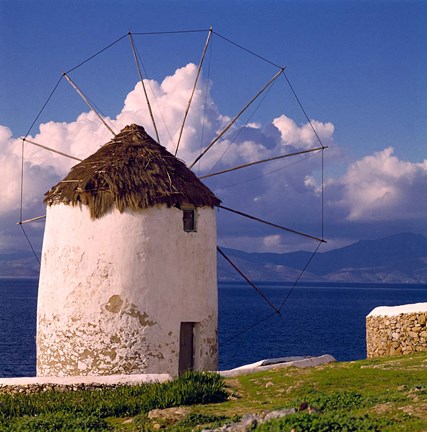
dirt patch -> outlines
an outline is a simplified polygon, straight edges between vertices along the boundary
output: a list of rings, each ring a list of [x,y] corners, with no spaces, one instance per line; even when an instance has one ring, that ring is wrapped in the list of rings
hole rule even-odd
[[[180,407],[171,407],[173,408],[160,409],[156,409],[149,411],[148,416],[149,419],[158,421],[167,422],[176,422],[180,420],[186,416],[190,411],[188,408]]]
[[[389,402],[381,404],[379,404],[372,407],[372,410],[376,413],[380,414],[389,412],[393,410],[393,403]]]

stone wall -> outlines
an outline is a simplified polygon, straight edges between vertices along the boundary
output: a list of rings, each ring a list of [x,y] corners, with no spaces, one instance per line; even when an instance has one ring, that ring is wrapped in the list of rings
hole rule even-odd
[[[0,384],[0,394],[29,394],[51,392],[61,392],[85,390],[99,390],[112,389],[123,386],[130,385],[128,384],[110,384],[88,383],[62,384],[20,384],[16,385]]]
[[[427,351],[427,329],[426,325],[427,311],[427,303],[419,303],[417,304],[389,307],[379,307],[374,309],[366,318],[367,357],[369,358],[382,356],[408,354],[421,351]]]

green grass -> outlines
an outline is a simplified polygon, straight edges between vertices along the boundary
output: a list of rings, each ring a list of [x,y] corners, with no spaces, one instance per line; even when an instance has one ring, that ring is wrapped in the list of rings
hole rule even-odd
[[[222,401],[227,398],[223,381],[217,374],[207,373],[189,373],[171,382],[136,386],[125,386],[109,389],[90,391],[81,391],[57,393],[53,392],[25,395],[21,394],[0,396],[0,431],[79,431],[106,430],[111,429],[106,418],[118,418],[134,416],[142,413],[146,413],[155,408],[165,408],[198,403],[204,404]]]
[[[335,363],[307,369],[284,368],[222,380],[216,374],[189,374],[169,383],[101,390],[60,393],[51,392],[32,395],[0,395],[0,431],[144,431],[165,430],[175,432],[197,431],[206,428],[212,428],[237,420],[245,414],[261,414],[284,408],[298,408],[303,403],[317,409],[312,412],[305,410],[259,425],[257,431],[400,431],[404,432],[427,431],[427,352],[412,355],[351,362]]]
[[[197,412],[204,413],[210,412],[229,417],[251,413],[258,414],[284,408],[298,408],[304,402],[323,412],[310,414],[306,411],[302,411],[278,421],[272,421],[259,427],[258,431],[289,431],[293,429],[297,431],[332,431],[336,430],[385,431],[427,431],[427,352],[414,355],[384,358],[352,362],[339,362],[308,369],[286,368],[243,376],[225,381],[233,394],[232,400],[213,406],[193,407]]]

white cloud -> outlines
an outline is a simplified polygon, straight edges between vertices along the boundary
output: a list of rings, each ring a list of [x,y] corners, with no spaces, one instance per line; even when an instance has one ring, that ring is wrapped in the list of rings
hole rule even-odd
[[[339,182],[342,187],[342,196],[338,204],[348,211],[347,219],[351,221],[388,220],[401,220],[417,218],[426,214],[427,207],[426,200],[422,200],[423,191],[427,190],[427,160],[421,163],[414,163],[397,159],[391,146],[381,151],[365,157],[349,166],[347,172]]]
[[[424,198],[427,187],[427,161],[418,164],[400,160],[393,153],[392,147],[352,163],[340,178],[325,178],[325,223],[336,238],[351,238],[345,231],[353,223],[363,224],[371,221],[412,219],[422,221],[427,211]],[[283,159],[210,179],[205,182],[216,192],[226,205],[289,228],[319,236],[321,206],[319,172],[321,164],[318,155],[311,153],[309,158]],[[309,123],[299,124],[283,114],[264,124],[255,121],[243,126],[234,125],[222,140],[218,141],[195,168],[201,174],[292,152],[317,147],[317,139]],[[174,152],[184,114],[192,88],[196,71],[196,65],[188,64],[160,82],[145,81],[162,143],[169,151]],[[29,139],[79,158],[85,158],[111,139],[111,134],[94,113],[81,113],[73,122],[48,122],[40,125],[39,132]],[[231,119],[222,114],[209,93],[212,84],[201,79],[196,90],[178,155],[189,164],[226,124]],[[27,217],[37,216],[44,211],[42,203],[43,194],[77,162],[27,144],[25,150],[24,206]],[[248,250],[263,250],[286,251],[301,247],[301,243],[290,234],[279,232],[256,223],[225,215],[220,211],[219,234],[233,247],[241,247]],[[0,125],[0,153],[2,188],[0,192],[0,217],[19,213],[20,197],[21,141],[13,137],[9,128]],[[141,84],[137,83],[125,99],[121,112],[114,118],[106,119],[116,132],[132,122],[143,125],[151,136],[155,136]],[[312,120],[311,123],[324,144],[332,146],[333,150],[328,150],[327,157],[336,161],[340,152],[333,142],[334,124]]]
[[[178,140],[184,116],[193,87],[197,69],[194,64],[190,64],[179,69],[171,76],[166,77],[160,85],[154,81],[144,81],[153,114],[160,137],[160,141],[170,152],[174,153]],[[193,97],[191,107],[186,120],[185,127],[179,146],[179,157],[188,162],[193,161],[199,153],[202,140],[202,130],[204,146],[214,137],[218,129],[222,127],[226,119],[220,116],[216,107],[209,94],[210,83],[205,83],[201,77]],[[122,112],[117,117],[116,123],[118,130],[131,123],[143,124],[150,136],[155,137],[155,132],[146,102],[141,83],[138,83],[126,98]]]
[[[280,132],[283,145],[290,145],[302,149],[307,149],[320,146],[317,139],[316,135],[313,130],[313,127],[319,137],[325,146],[331,141],[334,130],[334,126],[331,122],[323,123],[315,120],[311,120],[311,126],[308,122],[299,126],[291,119],[284,114],[281,115],[281,116],[273,120],[273,123]]]
[[[15,212],[17,220],[18,219],[21,197],[21,171],[22,160],[20,155],[21,151],[22,141],[17,139],[12,138],[12,132],[6,127],[0,125],[0,155],[1,177],[3,186],[0,190],[0,216],[5,215],[9,215]],[[25,187],[24,203],[24,208],[28,209],[39,203],[43,194],[56,178],[55,174],[48,165],[46,169],[35,163],[31,163],[26,159],[24,166],[24,175],[23,180]]]
[[[280,235],[278,234],[274,234],[276,235],[271,235],[264,237],[263,241],[264,245],[267,250],[274,250],[281,249],[282,245],[282,239]]]
[[[0,200],[1,204],[0,208],[0,212],[7,212],[17,207],[20,188],[20,177],[14,174],[19,173],[20,165],[18,157],[8,157],[5,155],[0,155],[0,164],[2,168],[2,180],[3,186],[0,190]]]

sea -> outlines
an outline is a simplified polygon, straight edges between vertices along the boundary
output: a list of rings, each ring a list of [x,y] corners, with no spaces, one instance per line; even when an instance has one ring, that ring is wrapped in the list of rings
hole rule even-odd
[[[366,358],[365,318],[376,306],[391,306],[423,302],[427,302],[427,285],[398,284],[301,283],[296,286],[278,282],[258,282],[257,285],[268,301],[253,288],[244,283],[223,283],[219,284],[219,370],[225,370],[264,359],[294,356],[317,356],[329,353],[339,361],[348,361]],[[38,279],[12,279],[2,278],[0,282],[0,377],[36,376],[35,338]],[[281,313],[276,312],[269,302],[273,304]]]

